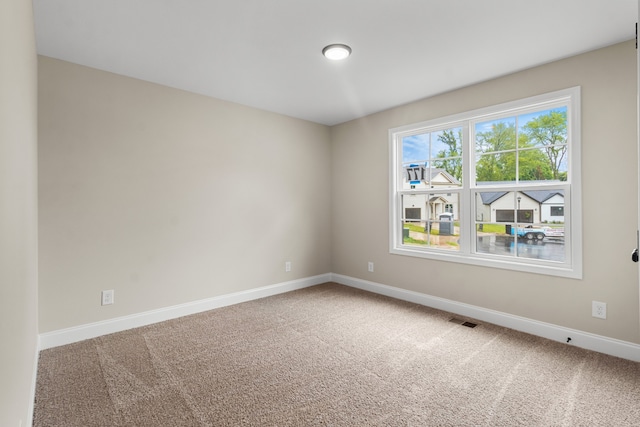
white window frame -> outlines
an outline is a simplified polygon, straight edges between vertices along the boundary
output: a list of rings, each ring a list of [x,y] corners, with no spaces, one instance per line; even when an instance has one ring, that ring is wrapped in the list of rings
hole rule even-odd
[[[427,121],[395,128],[389,130],[390,162],[390,217],[389,231],[390,253],[394,254],[497,268],[578,279],[582,278],[581,154],[580,119],[580,86]],[[474,198],[477,191],[516,191],[532,187],[525,181],[518,186],[483,185],[475,186],[475,159],[475,151],[474,124],[491,119],[516,115],[529,110],[540,110],[557,107],[560,103],[567,106],[567,141],[569,148],[567,181],[552,184],[564,190],[565,204],[564,212],[565,222],[565,262],[541,260],[517,257],[508,257],[476,252]],[[459,250],[455,251],[404,244],[402,225],[402,195],[413,192],[402,188],[404,173],[402,166],[402,138],[408,136],[462,126],[463,166],[463,181],[460,189],[446,189],[460,194],[460,237]]]

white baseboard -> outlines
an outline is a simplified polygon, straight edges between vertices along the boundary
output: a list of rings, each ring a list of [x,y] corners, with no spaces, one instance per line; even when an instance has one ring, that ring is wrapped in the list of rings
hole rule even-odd
[[[126,330],[205,311],[257,299],[275,295],[320,284],[331,281],[331,273],[286,282],[196,301],[107,320],[40,334],[40,350],[68,344],[108,334]]]
[[[332,281],[340,284],[438,309],[460,315],[564,343],[570,337],[571,345],[630,360],[640,362],[640,345],[547,323],[467,304],[352,277],[330,273],[320,275],[220,296],[122,317],[41,334],[39,335],[40,349],[46,349],[155,323],[201,312],[312,286]]]
[[[570,345],[634,361],[640,362],[640,345],[628,342],[555,325],[484,308],[394,287],[347,276],[332,274],[331,277],[333,282],[402,300],[411,302],[479,320],[564,343],[571,337]]]

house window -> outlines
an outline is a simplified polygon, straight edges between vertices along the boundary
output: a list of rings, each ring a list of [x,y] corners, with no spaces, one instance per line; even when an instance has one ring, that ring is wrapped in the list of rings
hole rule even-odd
[[[405,208],[405,218],[409,221],[414,221],[418,220],[418,222],[421,218],[421,208]]]
[[[574,88],[390,130],[390,180],[390,253],[576,278],[582,275],[581,257],[580,142],[580,89]],[[420,218],[416,217],[414,205],[422,207]]]
[[[550,216],[558,217],[563,216],[564,216],[564,207],[562,206],[550,206]]]

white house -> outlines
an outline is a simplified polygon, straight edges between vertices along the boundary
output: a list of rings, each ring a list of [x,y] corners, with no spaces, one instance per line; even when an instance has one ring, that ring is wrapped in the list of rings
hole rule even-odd
[[[541,222],[560,222],[564,223],[564,196],[559,192],[552,195],[541,203]]]
[[[507,192],[503,191],[497,192],[483,191],[477,193],[476,202],[476,220],[480,222],[513,222],[517,211],[517,222],[524,223],[536,223],[549,222],[564,223],[564,196],[561,190],[535,190],[529,191]]]
[[[438,220],[441,214],[448,213],[453,214],[453,220],[459,219],[459,195],[455,192],[447,192],[446,189],[460,187],[461,183],[444,169],[436,168],[430,168],[420,165],[413,164],[405,167],[405,179],[403,182],[403,188],[408,190],[411,189],[420,190],[433,189],[434,193],[421,193],[411,194],[403,196],[403,210],[405,219],[411,221],[415,221]]]

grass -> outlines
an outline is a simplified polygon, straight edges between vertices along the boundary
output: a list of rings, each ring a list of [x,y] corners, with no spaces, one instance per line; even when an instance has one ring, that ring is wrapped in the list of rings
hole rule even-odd
[[[500,233],[504,234],[506,230],[505,229],[505,225],[497,224],[482,224],[483,228],[482,227],[482,232],[491,233]]]
[[[427,245],[427,241],[423,240],[419,240],[408,237],[405,237],[403,241],[403,243],[408,244],[414,244],[423,245]]]
[[[423,226],[410,223],[405,223],[404,226],[405,229],[408,229],[413,232],[417,232],[426,234],[425,227]],[[430,234],[433,235],[439,235],[439,230],[437,229],[432,228]]]
[[[428,235],[425,231],[425,227],[419,223],[404,223],[402,227],[410,232],[419,233],[422,235],[424,235],[426,240],[419,239],[415,239],[405,234],[403,241],[404,244],[413,244],[417,245],[426,246],[430,245],[426,236]],[[459,244],[455,241],[447,241],[440,244],[443,245],[453,247],[459,247]],[[432,236],[436,236],[440,235],[439,228],[432,228],[429,234]],[[455,225],[459,224],[456,221],[454,224]]]
[[[418,224],[408,223],[404,223],[404,228],[408,228],[411,231],[424,233],[424,226],[416,225]]]
[[[403,241],[404,244],[412,244],[425,246],[428,245],[428,242],[424,240],[419,240],[408,237],[405,237]],[[446,242],[445,245],[454,247],[458,247],[460,245],[456,242],[452,241],[450,242]]]
[[[413,223],[404,223],[403,226],[406,229],[408,229],[413,232],[417,232],[426,234],[425,227],[421,225]],[[429,234],[434,236],[439,235],[440,235],[439,229],[437,228],[432,227]],[[454,222],[454,226],[459,226],[459,222]]]

